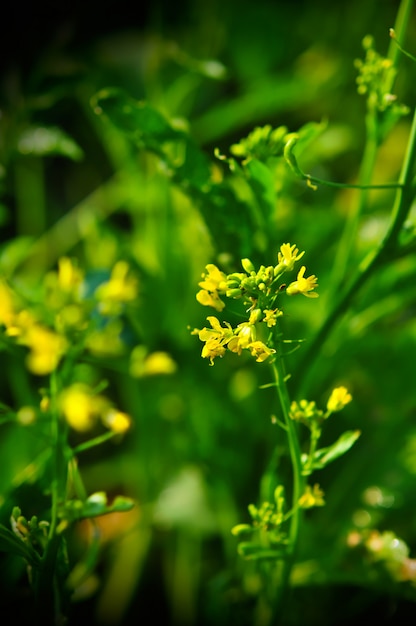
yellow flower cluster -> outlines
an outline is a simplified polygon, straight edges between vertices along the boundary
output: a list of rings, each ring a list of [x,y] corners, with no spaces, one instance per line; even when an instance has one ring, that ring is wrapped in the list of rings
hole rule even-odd
[[[209,359],[212,366],[216,357],[222,357],[225,353],[227,348],[232,352],[240,354],[243,349],[248,349],[258,362],[263,362],[271,355],[275,353],[274,349],[270,348],[264,343],[256,339],[256,329],[254,324],[244,323],[239,325],[234,330],[226,321],[224,328],[215,316],[208,316],[207,319],[211,325],[211,329],[206,328],[194,331],[205,344],[202,349],[201,357]]]
[[[49,272],[44,278],[41,296],[43,308],[37,305],[35,310],[33,306],[22,303],[5,281],[0,281],[0,326],[4,327],[6,336],[14,338],[17,343],[30,349],[25,362],[29,370],[36,375],[47,375],[55,370],[64,356],[73,344],[81,345],[95,355],[100,356],[120,353],[124,347],[121,337],[123,324],[119,317],[125,305],[135,300],[137,296],[137,279],[131,275],[129,265],[124,261],[119,261],[114,265],[109,279],[98,286],[93,293],[87,295],[84,274],[70,258],[62,257],[58,262],[57,270]],[[106,317],[105,324],[97,323],[97,317],[91,314],[95,311]]]
[[[30,350],[26,360],[28,369],[34,374],[43,375],[50,373],[55,369],[68,347],[65,338],[38,321],[30,311],[24,309],[19,310],[17,299],[12,291],[3,281],[0,285],[0,324],[4,326],[6,335],[15,338],[18,344],[25,346]]]
[[[192,334],[198,334],[200,340],[205,343],[201,353],[203,358],[208,358],[212,366],[216,357],[222,357],[228,350],[239,355],[245,350],[249,350],[258,362],[262,362],[276,352],[272,344],[273,330],[283,313],[276,305],[276,299],[284,289],[289,296],[301,294],[309,298],[315,298],[319,296],[314,290],[317,286],[317,278],[313,275],[305,278],[305,265],[299,271],[296,280],[287,285],[279,283],[283,273],[292,271],[297,263],[304,255],[294,244],[286,243],[281,245],[277,258],[278,263],[274,266],[261,266],[257,271],[249,258],[242,259],[241,264],[244,272],[234,272],[227,275],[212,264],[208,264],[199,284],[201,288],[195,297],[200,304],[214,308],[217,312],[222,312],[226,305],[222,298],[241,299],[248,307],[249,319],[233,328],[227,321],[222,324],[215,316],[206,317],[212,328],[195,329]]]
[[[79,432],[86,432],[94,428],[99,420],[114,433],[121,434],[125,432],[130,428],[131,422],[131,418],[126,414],[119,411],[112,406],[108,399],[101,395],[95,393],[86,385],[82,383],[75,383],[62,391],[59,396],[58,402],[60,410],[70,427]]]

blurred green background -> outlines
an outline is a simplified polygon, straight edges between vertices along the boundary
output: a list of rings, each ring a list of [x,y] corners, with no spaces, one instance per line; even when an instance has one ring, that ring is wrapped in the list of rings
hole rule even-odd
[[[327,121],[327,129],[302,153],[302,168],[318,177],[341,182],[356,182],[365,141],[365,100],[356,93],[354,59],[363,57],[362,38],[372,33],[379,53],[386,54],[399,3],[393,0],[303,1],[192,0],[138,4],[94,1],[59,7],[53,2],[33,2],[25,8],[8,2],[9,16],[2,24],[0,92],[0,273],[29,291],[62,255],[76,256],[84,267],[98,271],[120,256],[129,260],[140,279],[135,340],[150,351],[167,351],[178,365],[174,374],[129,378],[122,359],[94,364],[94,377],[107,379],[117,404],[133,417],[134,426],[119,445],[109,443],[79,458],[88,493],[100,490],[132,496],[138,503],[132,513],[102,518],[103,543],[96,571],[74,608],[74,623],[84,618],[103,626],[156,622],[184,626],[251,625],[258,581],[253,567],[240,560],[230,528],[247,520],[247,504],[258,501],[259,482],[275,447],[286,443],[269,418],[278,410],[273,390],[257,388],[271,381],[268,366],[228,355],[212,368],[200,356],[201,344],[189,331],[204,326],[207,312],[194,299],[205,263],[215,262],[227,271],[239,270],[239,260],[248,255],[255,263],[274,264],[280,244],[290,241],[306,252],[305,264],[319,279],[320,300],[287,302],[283,327],[288,338],[309,340],[321,325],[333,302],[334,264],[343,228],[359,192],[321,187],[314,192],[285,172],[280,177],[273,212],[259,224],[252,220],[248,187],[235,176],[217,197],[202,194],[185,178],[171,175],[156,155],[96,113],[91,101],[99,90],[117,88],[157,109],[176,129],[184,129],[204,153],[214,175],[225,176],[213,151],[230,155],[229,147],[259,125],[285,126],[294,132],[305,123]],[[398,622],[416,598],[412,584],[392,584],[368,573],[346,547],[347,532],[356,528],[392,529],[416,553],[415,257],[395,258],[370,280],[317,354],[303,386],[308,398],[324,404],[333,386],[345,384],[355,399],[327,428],[328,442],[349,428],[363,431],[355,448],[319,475],[328,505],[307,515],[292,609],[285,624],[318,625],[347,624],[359,614],[383,623]],[[12,505],[18,504],[28,516],[45,507],[43,488],[27,469],[43,445],[29,428],[1,427],[0,520],[7,525]],[[346,272],[347,277],[384,233],[394,194],[390,190],[369,193]],[[17,408],[38,401],[39,379],[28,374],[17,360],[2,350],[1,400]],[[386,139],[379,152],[373,182],[395,182],[399,173],[411,121],[405,116]],[[26,592],[24,571],[11,557],[2,556],[0,608],[20,612]],[[414,64],[402,57],[395,93],[412,109],[415,98]],[[83,551],[87,529],[79,528],[72,545],[74,564]],[[416,14],[408,27],[406,46],[415,53]],[[302,348],[288,357],[289,370],[295,370]]]

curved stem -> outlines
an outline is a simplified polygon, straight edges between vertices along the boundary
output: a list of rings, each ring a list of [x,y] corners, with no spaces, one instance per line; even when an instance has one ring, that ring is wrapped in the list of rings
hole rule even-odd
[[[401,229],[411,207],[416,191],[416,186],[412,181],[416,158],[416,110],[415,110],[406,153],[403,163],[400,179],[401,186],[396,195],[389,226],[385,235],[378,247],[371,251],[363,260],[359,266],[358,271],[345,291],[341,295],[319,331],[305,352],[303,357],[298,366],[294,379],[298,390],[301,385],[305,386],[306,374],[310,374],[312,365],[319,355],[320,350],[336,324],[340,320],[359,291],[369,278],[385,261],[391,255],[398,250],[398,239]]]

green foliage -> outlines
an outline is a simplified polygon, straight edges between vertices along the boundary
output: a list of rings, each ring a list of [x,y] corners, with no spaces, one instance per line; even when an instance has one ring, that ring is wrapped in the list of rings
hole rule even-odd
[[[321,626],[384,618],[383,611],[395,606],[397,624],[416,599],[414,497],[416,462],[414,417],[416,124],[410,114],[414,106],[414,6],[410,0],[393,3],[351,1],[328,7],[325,2],[235,2],[152,6],[140,26],[118,12],[127,29],[100,31],[95,7],[83,6],[89,36],[71,39],[71,26],[20,65],[5,59],[0,124],[0,347],[3,367],[0,379],[0,511],[1,607],[14,621],[48,626],[56,623],[125,626],[138,620],[188,626],[271,626],[275,624]]]

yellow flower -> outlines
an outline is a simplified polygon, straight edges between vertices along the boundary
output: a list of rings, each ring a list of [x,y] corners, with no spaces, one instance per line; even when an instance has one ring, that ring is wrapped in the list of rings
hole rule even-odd
[[[102,416],[102,420],[105,426],[107,426],[110,430],[116,434],[123,434],[130,428],[131,424],[131,420],[130,416],[122,412],[115,409],[111,409]]]
[[[236,352],[237,354],[241,354],[242,349],[248,348],[250,344],[254,342],[256,338],[256,330],[254,325],[246,322],[238,325],[234,332],[235,336],[228,342],[228,347],[232,352]]]
[[[137,296],[137,280],[133,277],[129,276],[129,265],[124,261],[118,261],[113,268],[109,281],[102,284],[95,290],[95,297],[99,300],[101,313],[105,315],[116,315],[120,313],[123,304],[133,301]]]
[[[13,293],[6,283],[0,280],[0,324],[8,328],[13,324],[15,316],[14,298]]]
[[[199,338],[202,341],[206,341],[211,339],[215,339],[220,341],[223,343],[227,343],[233,336],[233,331],[231,326],[225,321],[226,327],[222,327],[218,319],[214,316],[208,316],[207,319],[211,325],[211,329],[204,328],[198,332]]]
[[[286,292],[289,295],[294,295],[301,294],[307,297],[312,298],[317,298],[318,294],[314,292],[309,293],[318,286],[316,276],[312,274],[309,278],[304,278],[306,267],[302,266],[297,275],[297,280],[293,282],[287,287]]]
[[[94,427],[98,418],[104,410],[108,410],[109,404],[101,395],[94,395],[92,391],[88,386],[81,383],[75,383],[62,391],[59,398],[59,406],[68,424],[75,430],[82,432],[86,432]]]
[[[224,346],[219,339],[212,338],[207,340],[202,350],[201,354],[202,358],[209,358],[210,362],[210,366],[214,364],[214,360],[217,356],[222,357],[226,350]]]
[[[222,311],[226,304],[219,298],[219,293],[225,293],[227,287],[225,274],[218,269],[214,264],[208,264],[206,267],[207,273],[202,274],[203,280],[198,283],[202,289],[197,293],[196,298],[198,302],[204,306],[210,306],[214,308],[218,311]]]
[[[278,262],[282,269],[292,270],[295,264],[304,254],[304,252],[299,253],[299,251],[295,244],[292,245],[288,243],[281,245],[280,250],[278,253]]]
[[[217,291],[212,293],[202,289],[196,294],[196,298],[198,302],[204,306],[209,306],[215,309],[219,312],[225,308],[225,304],[220,298]]]
[[[82,282],[83,278],[82,273],[73,263],[71,259],[67,257],[61,257],[58,261],[58,280],[59,286],[63,291],[70,292],[78,288]]]
[[[225,322],[226,327],[222,327],[218,319],[214,316],[208,316],[207,319],[211,325],[211,329],[205,328],[198,331],[199,339],[205,342],[205,345],[202,350],[201,355],[204,358],[210,358],[210,365],[213,365],[213,359],[218,356],[222,357],[226,350],[225,346],[233,337],[233,330],[229,323]]]
[[[264,317],[262,321],[266,323],[268,328],[271,328],[276,325],[277,322],[277,318],[283,315],[283,312],[278,309],[271,310],[267,309],[266,309],[262,312],[264,313]]]
[[[150,376],[155,375],[167,375],[175,373],[177,370],[177,364],[167,352],[161,351],[157,351],[147,354],[147,350],[145,346],[138,345],[132,351],[130,359],[130,375],[134,377]]]
[[[27,327],[22,329],[19,335],[19,343],[28,347],[30,352],[27,358],[27,365],[29,370],[36,375],[45,375],[50,373],[56,369],[62,357],[65,353],[68,347],[65,338],[51,330],[35,322]]]
[[[226,275],[221,271],[213,264],[207,264],[206,267],[207,273],[202,274],[203,281],[197,283],[204,289],[211,292],[214,291],[218,291],[225,292],[226,288]]]
[[[299,499],[298,503],[300,507],[305,509],[310,508],[317,506],[322,506],[325,504],[324,497],[324,493],[321,489],[318,484],[315,484],[312,489],[310,485],[306,485],[305,491],[303,495]]]
[[[333,390],[329,399],[327,403],[327,409],[330,413],[339,411],[343,409],[352,399],[351,395],[348,391],[346,387],[342,386]]]
[[[247,346],[253,356],[255,356],[257,362],[264,362],[268,357],[276,352],[275,350],[267,347],[263,342],[259,341],[255,341]]]

